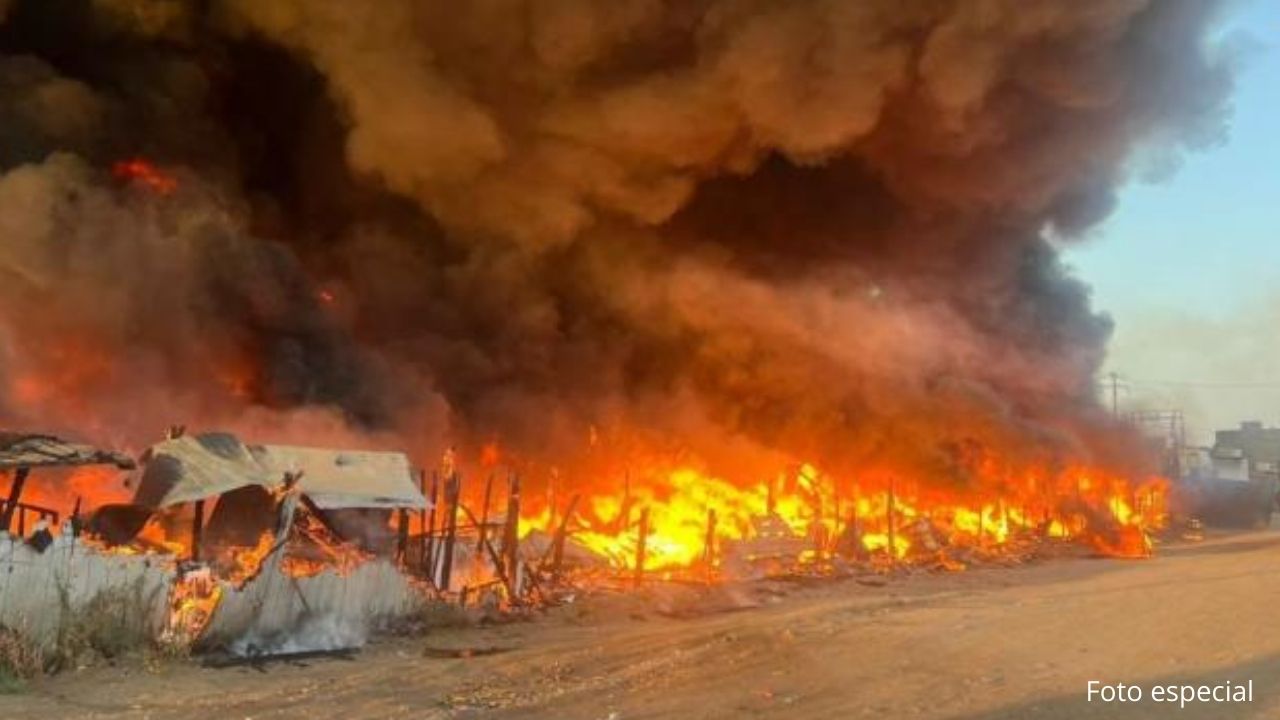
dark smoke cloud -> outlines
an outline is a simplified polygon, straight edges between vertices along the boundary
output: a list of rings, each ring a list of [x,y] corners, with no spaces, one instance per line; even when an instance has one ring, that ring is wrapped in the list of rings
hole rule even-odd
[[[1087,289],[1063,270],[1054,247],[1106,216],[1132,153],[1155,142],[1170,152],[1217,138],[1231,77],[1206,40],[1217,3],[1184,0],[1071,3],[709,0],[389,0],[372,4],[305,0],[14,0],[0,35],[0,157],[6,174],[0,181],[0,372],[10,382],[0,413],[7,421],[108,426],[132,442],[170,422],[215,423],[307,440],[358,433],[417,448],[496,437],[523,453],[549,460],[580,451],[592,425],[611,442],[691,447],[727,466],[808,457],[838,468],[878,462],[944,471],[956,448],[977,442],[1026,457],[1107,455],[1091,387],[1111,326],[1090,310]],[[179,179],[179,191],[160,195],[111,175],[114,160],[143,155]]]

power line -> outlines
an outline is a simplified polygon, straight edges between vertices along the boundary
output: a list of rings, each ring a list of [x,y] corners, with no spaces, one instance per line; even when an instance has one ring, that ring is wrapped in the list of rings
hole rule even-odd
[[[1218,389],[1280,389],[1280,381],[1264,382],[1232,382],[1210,381],[1176,381],[1128,379],[1129,383],[1142,386],[1182,387],[1191,388]]]

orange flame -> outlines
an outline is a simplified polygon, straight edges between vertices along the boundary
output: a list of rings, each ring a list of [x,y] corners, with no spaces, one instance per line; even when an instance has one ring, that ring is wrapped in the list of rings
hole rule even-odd
[[[152,163],[142,158],[133,158],[116,162],[112,168],[112,172],[115,177],[123,181],[136,183],[159,195],[168,195],[174,192],[178,186],[178,181],[173,176],[162,171]]]

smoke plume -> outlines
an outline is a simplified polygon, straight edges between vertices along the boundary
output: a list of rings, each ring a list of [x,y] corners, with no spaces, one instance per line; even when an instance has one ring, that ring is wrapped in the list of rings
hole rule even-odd
[[[498,440],[515,454],[557,463],[596,444],[692,451],[733,473],[766,461],[814,460],[837,469],[883,464],[940,473],[973,446],[1026,459],[1105,457],[1113,448],[1092,388],[1111,324],[1090,309],[1088,289],[1063,269],[1056,249],[1107,216],[1131,154],[1154,143],[1170,153],[1216,140],[1230,83],[1228,67],[1207,42],[1217,4],[1190,0],[1029,3],[1011,0],[915,3],[856,0],[518,0],[334,2],[323,0],[13,0],[0,6],[0,423],[88,433],[135,448],[174,422],[226,428],[273,440],[401,445],[417,450]]]

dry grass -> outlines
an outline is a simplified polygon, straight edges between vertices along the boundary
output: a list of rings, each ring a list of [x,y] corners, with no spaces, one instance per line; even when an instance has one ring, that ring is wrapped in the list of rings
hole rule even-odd
[[[143,601],[141,584],[134,587],[98,594],[82,609],[72,610],[65,592],[59,592],[64,621],[59,625],[56,641],[45,659],[44,668],[47,672],[56,672],[75,667],[87,660],[102,658],[110,660],[151,648],[152,641],[147,616],[139,610],[150,606]]]
[[[10,694],[21,691],[25,686],[25,681],[37,675],[43,670],[44,658],[39,648],[20,633],[10,628],[0,626],[0,694]]]

